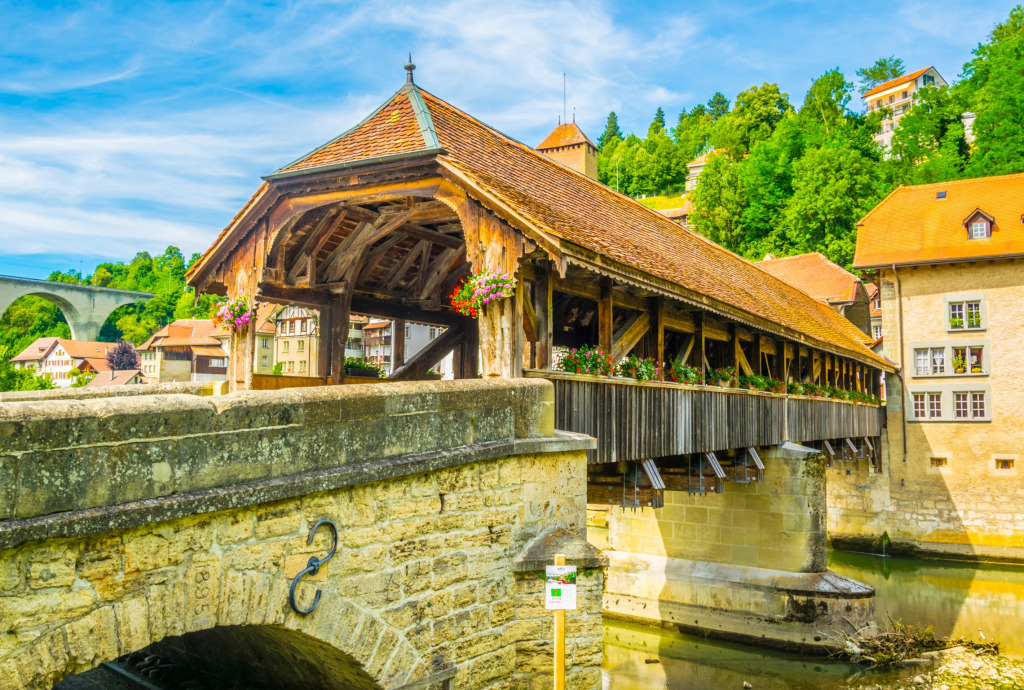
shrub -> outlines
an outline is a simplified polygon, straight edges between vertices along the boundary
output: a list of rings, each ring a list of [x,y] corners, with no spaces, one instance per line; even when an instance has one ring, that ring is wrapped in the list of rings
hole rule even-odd
[[[611,356],[600,348],[587,345],[580,348],[570,350],[557,362],[557,370],[580,374],[590,374],[606,376],[612,375],[615,368]]]

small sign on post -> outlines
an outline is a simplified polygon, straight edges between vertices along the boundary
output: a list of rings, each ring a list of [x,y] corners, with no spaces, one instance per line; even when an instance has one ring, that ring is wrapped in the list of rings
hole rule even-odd
[[[546,610],[555,610],[554,623],[554,690],[564,690],[565,676],[565,611],[577,609],[576,584],[577,567],[565,565],[565,556],[559,553],[555,558],[555,565],[546,566],[545,602]]]

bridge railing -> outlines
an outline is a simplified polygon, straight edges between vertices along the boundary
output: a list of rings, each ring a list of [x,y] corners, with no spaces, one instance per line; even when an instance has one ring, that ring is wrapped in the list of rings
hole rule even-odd
[[[588,462],[595,463],[630,461],[735,448],[771,446],[787,441],[807,442],[848,437],[876,437],[881,432],[878,406],[842,401],[776,394],[757,391],[655,382],[531,370],[525,376],[549,379],[555,387],[555,424],[557,429],[588,434],[597,439],[597,449],[588,452]]]

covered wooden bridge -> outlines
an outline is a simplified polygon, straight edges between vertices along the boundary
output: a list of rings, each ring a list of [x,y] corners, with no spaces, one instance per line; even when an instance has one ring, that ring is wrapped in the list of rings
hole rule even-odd
[[[619,477],[626,471],[620,463],[658,458],[657,464],[716,479],[756,458],[756,448],[789,441],[874,452],[881,422],[875,405],[721,388],[581,376],[551,371],[560,349],[598,344],[617,361],[632,353],[661,362],[683,360],[702,372],[733,366],[736,372],[877,395],[880,373],[892,367],[867,347],[864,334],[832,309],[729,252],[601,184],[500,133],[418,87],[410,69],[406,84],[353,129],[270,175],[186,277],[197,290],[249,300],[302,306],[319,312],[321,382],[327,384],[343,382],[344,346],[352,313],[443,326],[445,332],[415,356],[406,358],[396,337],[392,380],[418,379],[447,354],[453,352],[456,378],[542,376],[555,382],[557,426],[589,433],[600,439],[592,458],[596,478],[603,466]],[[517,277],[514,297],[487,306],[478,320],[461,316],[447,298],[462,278],[483,270]],[[232,341],[232,388],[253,388],[254,328]],[[642,482],[660,482],[654,462],[651,469]]]

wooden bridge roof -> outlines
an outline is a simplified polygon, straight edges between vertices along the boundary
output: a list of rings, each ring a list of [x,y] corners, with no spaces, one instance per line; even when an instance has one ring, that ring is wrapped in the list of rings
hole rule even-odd
[[[451,178],[529,236],[553,238],[570,261],[616,277],[633,276],[637,285],[701,304],[725,316],[757,324],[758,319],[776,324],[836,351],[890,371],[892,366],[868,348],[863,333],[831,308],[736,255],[633,200],[503,134],[409,82],[366,119],[337,138],[266,177],[271,189],[280,180],[413,156],[433,156]],[[190,277],[200,272],[211,252],[225,242],[240,218],[270,190],[265,184],[225,230],[207,253],[190,271]]]

